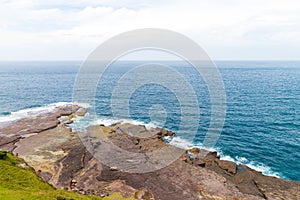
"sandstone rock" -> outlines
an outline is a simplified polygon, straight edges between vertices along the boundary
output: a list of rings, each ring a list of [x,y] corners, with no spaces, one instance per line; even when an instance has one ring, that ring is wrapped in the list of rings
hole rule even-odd
[[[11,123],[6,124],[0,128],[0,149],[12,151],[15,147],[15,143],[26,136],[30,136],[34,133],[35,134],[48,130],[56,128],[60,123],[59,119],[64,116],[68,116],[75,113],[80,107],[76,105],[66,105],[59,107],[55,107],[55,111],[47,113],[42,113],[36,116],[31,117],[27,118],[22,118],[15,121]],[[72,123],[68,119],[65,123]]]
[[[152,193],[146,189],[142,189],[138,190],[135,194],[134,197],[139,200],[154,200],[154,197]]]
[[[176,134],[174,132],[166,130],[167,129],[161,129],[160,133],[158,135],[162,137],[169,136],[173,136]]]
[[[75,115],[80,116],[85,116],[85,115],[87,112],[88,111],[84,108],[79,108],[75,113]]]
[[[205,167],[206,164],[203,160],[199,159],[194,159],[192,163],[197,166],[204,167]]]
[[[104,194],[108,195],[112,194],[116,192],[122,194],[125,198],[133,197],[138,190],[133,188],[133,187],[127,185],[124,181],[120,180],[116,180],[109,182],[102,190]]]
[[[200,149],[196,147],[189,149],[188,151],[191,153],[196,155],[200,153]]]
[[[215,160],[220,168],[225,170],[232,174],[236,174],[236,167],[237,167],[236,163],[224,160],[217,159]]]
[[[34,119],[23,119],[5,128],[1,129],[0,148],[8,146],[34,168],[41,177],[58,188],[64,188],[80,193],[101,196],[106,196],[113,193],[118,192],[126,197],[135,197],[139,199],[189,199],[193,200],[200,199],[300,199],[300,183],[293,182],[263,175],[243,165],[237,165],[229,161],[220,160],[216,152],[210,152],[197,148],[193,148],[187,151],[182,151],[183,155],[176,161],[161,169],[146,173],[130,173],[120,170],[116,167],[103,165],[101,160],[96,160],[81,142],[77,134],[69,129],[65,123],[61,124],[57,118],[64,116],[68,116],[77,111],[80,107],[58,109],[56,113],[49,113]],[[87,133],[101,142],[103,138],[99,136],[99,131],[114,144],[129,152],[142,153],[152,152],[168,145],[157,137],[174,136],[173,132],[162,129],[152,129],[148,130],[143,126],[128,124],[118,124],[110,127],[102,126],[91,126],[87,128]],[[38,133],[25,138],[21,135]],[[151,136],[140,138],[137,136]]]

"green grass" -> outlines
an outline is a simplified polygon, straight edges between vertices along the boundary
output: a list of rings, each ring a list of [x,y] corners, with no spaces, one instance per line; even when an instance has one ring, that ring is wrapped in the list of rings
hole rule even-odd
[[[30,167],[21,159],[8,152],[0,151],[0,199],[10,200],[27,199],[38,200],[42,199],[47,200],[69,200],[74,199],[82,200],[101,199],[101,198],[99,197],[83,195],[68,191],[64,190],[56,189],[51,185],[45,182],[39,177],[36,174],[32,168]],[[126,199],[116,193],[108,197],[103,198],[102,199],[107,200],[112,200],[117,199],[122,200]],[[19,166],[22,165],[22,167]]]

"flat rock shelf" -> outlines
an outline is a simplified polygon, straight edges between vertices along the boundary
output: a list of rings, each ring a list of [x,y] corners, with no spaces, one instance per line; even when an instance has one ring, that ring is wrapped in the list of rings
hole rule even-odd
[[[73,191],[82,194],[96,195],[102,197],[118,192],[125,197],[134,197],[138,199],[160,199],[164,200],[189,199],[193,200],[198,199],[269,199],[273,200],[286,199],[300,199],[300,183],[289,181],[274,177],[266,176],[243,165],[221,159],[216,152],[210,152],[197,148],[182,150],[182,155],[168,166],[151,172],[143,173],[130,173],[113,166],[107,166],[93,156],[82,143],[77,132],[72,130],[69,126],[77,116],[85,116],[86,110],[77,105],[68,104],[63,106],[57,106],[53,111],[41,114],[35,117],[18,119],[0,128],[0,149],[12,152],[26,161],[42,179],[57,188]],[[170,145],[164,141],[164,136],[173,137],[175,133],[159,128],[152,128],[148,129],[144,126],[126,123],[106,126],[100,124],[87,127],[86,130],[92,138],[99,131],[115,145],[127,151],[142,154],[166,147]],[[149,137],[135,137],[141,133],[152,135]]]

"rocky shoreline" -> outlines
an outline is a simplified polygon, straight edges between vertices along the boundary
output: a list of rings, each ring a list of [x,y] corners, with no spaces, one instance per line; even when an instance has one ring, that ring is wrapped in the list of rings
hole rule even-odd
[[[114,166],[106,166],[104,161],[96,159],[83,145],[78,132],[72,130],[69,126],[76,116],[84,116],[87,111],[79,106],[68,104],[63,106],[59,106],[53,111],[30,118],[19,119],[0,128],[0,149],[12,152],[25,160],[36,172],[44,180],[57,188],[69,190],[83,194],[89,194],[102,197],[117,192],[126,197],[134,197],[138,199],[264,199],[300,199],[300,183],[264,175],[243,165],[220,159],[216,152],[210,152],[197,148],[182,150],[182,154],[176,161],[165,167],[157,170],[145,173],[131,173]],[[163,137],[175,135],[171,131],[155,128],[147,130],[143,125],[123,124],[114,124],[110,126],[99,125],[87,127],[87,132],[90,138],[102,139],[96,134],[100,132],[115,145],[129,152],[142,154],[171,146],[163,141]],[[143,138],[137,137],[141,133],[152,136]],[[176,147],[172,147],[175,151],[180,150]],[[139,164],[133,167],[139,168]]]

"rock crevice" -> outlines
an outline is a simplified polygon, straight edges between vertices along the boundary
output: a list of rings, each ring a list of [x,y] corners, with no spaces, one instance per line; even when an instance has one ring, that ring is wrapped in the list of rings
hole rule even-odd
[[[76,115],[84,115],[86,111],[78,106],[59,108],[54,112],[38,116],[34,119],[22,119],[0,130],[0,149],[13,151],[25,160],[43,179],[56,187],[74,191],[78,193],[95,195],[103,197],[118,191],[124,196],[150,200],[155,199],[169,200],[178,199],[254,199],[300,199],[300,183],[285,180],[264,175],[243,165],[239,165],[229,161],[221,160],[217,153],[195,148],[183,151],[179,158],[165,167],[157,170],[145,173],[129,173],[115,166],[107,166],[100,160],[95,159],[82,143],[77,133],[72,131],[68,126]],[[95,125],[87,128],[87,134],[101,146],[106,139],[127,152],[147,154],[169,146],[164,140],[164,136],[174,137],[174,132],[158,128],[146,129],[145,126],[129,124],[115,124],[108,127],[103,125]],[[23,134],[33,134],[28,137],[22,137]],[[163,155],[156,155],[160,158],[164,158]]]

